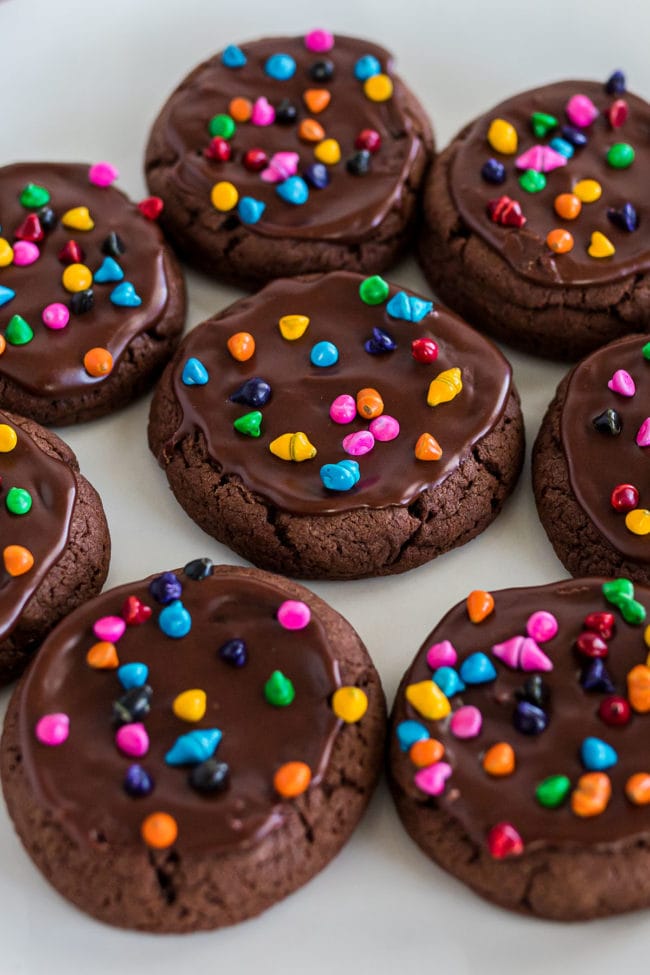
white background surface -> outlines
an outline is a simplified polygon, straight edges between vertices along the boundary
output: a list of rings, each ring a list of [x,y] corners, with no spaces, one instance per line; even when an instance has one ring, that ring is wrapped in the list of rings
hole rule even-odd
[[[318,26],[371,38],[394,51],[399,72],[420,97],[431,116],[441,148],[465,122],[516,91],[565,77],[605,79],[617,67],[625,69],[632,90],[650,96],[650,5],[638,0],[587,3],[580,0],[401,0],[332,0],[318,4],[257,0],[228,4],[219,0],[0,0],[0,164],[23,160],[112,161],[122,173],[118,186],[138,200],[146,193],[140,164],[148,130],[164,99],[193,65],[228,44],[276,33],[301,33]],[[453,973],[519,973],[640,971],[648,952],[646,914],[570,926],[520,918],[486,904],[427,860],[402,831],[383,782],[360,828],[338,858],[309,885],[256,920],[218,932],[181,937],[148,936],[111,929],[79,913],[48,886],[20,848],[4,809],[0,807],[0,975],[84,973],[134,975],[220,972],[244,975],[263,970],[287,973],[377,975],[403,970]],[[440,615],[472,589],[544,583],[566,576],[535,516],[528,462],[514,496],[492,528],[467,546],[408,574],[385,580],[313,584],[313,588],[354,624],[370,651],[382,676],[389,703],[405,666]],[[237,562],[238,558],[203,534],[174,502],[164,477],[145,446],[148,397],[115,416],[61,431],[78,455],[82,470],[102,494],[113,537],[113,558],[108,585],[118,585],[208,554],[216,561]],[[564,367],[509,352],[522,397],[529,447]],[[241,295],[188,271],[188,329]],[[411,258],[387,275],[407,288],[429,291]]]

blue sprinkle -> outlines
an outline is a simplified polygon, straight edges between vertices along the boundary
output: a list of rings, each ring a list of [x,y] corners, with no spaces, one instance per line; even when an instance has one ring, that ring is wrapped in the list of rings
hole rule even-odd
[[[411,720],[406,720],[399,723],[396,728],[396,734],[401,751],[407,752],[415,742],[422,740],[428,739],[430,736],[426,727],[417,721]]]
[[[433,674],[433,681],[448,698],[465,690],[466,686],[463,682],[454,668],[448,666],[444,666],[437,669]]]
[[[407,295],[405,292],[399,292],[390,299],[386,306],[386,310],[391,317],[415,323],[419,323],[422,319],[432,311],[433,303],[416,297]]]
[[[460,666],[460,675],[463,681],[469,685],[474,685],[486,683],[495,679],[497,675],[495,668],[490,659],[483,652],[476,652],[467,657]]]
[[[321,479],[325,488],[335,491],[346,491],[352,489],[358,481],[360,477],[359,466],[357,462],[351,461],[342,461],[337,463],[323,465],[320,470]]]
[[[272,390],[270,384],[263,379],[258,377],[254,377],[247,380],[230,395],[230,401],[258,408],[265,405],[270,398]]]
[[[222,732],[216,728],[211,729],[198,729],[179,736],[172,747],[165,755],[165,762],[169,765],[175,766],[197,764],[208,760],[213,756],[222,738]]]
[[[240,68],[246,65],[247,59],[243,51],[238,47],[234,45],[228,45],[222,54],[221,59],[223,65],[232,69]]]
[[[147,680],[149,669],[146,664],[139,662],[131,662],[120,666],[117,671],[117,677],[125,690],[130,690],[131,688],[143,686]]]
[[[127,281],[123,281],[110,293],[110,299],[113,304],[122,307],[139,307],[142,303],[142,299],[136,292],[133,284]]]
[[[557,152],[569,159],[573,157],[575,150],[574,145],[564,138],[558,137],[554,137],[550,143],[550,147]]]
[[[237,210],[241,221],[246,224],[256,224],[260,219],[266,208],[266,203],[249,196],[245,196],[239,199]]]
[[[313,188],[318,189],[326,188],[329,184],[330,180],[330,175],[326,165],[320,162],[316,162],[308,166],[304,172],[304,178]]]
[[[346,459],[339,462],[339,466],[349,471],[353,478],[355,485],[360,479],[360,471],[358,462],[352,460]]]
[[[615,70],[605,84],[605,89],[608,94],[614,94],[618,95],[626,93],[626,81],[625,74],[620,70]]]
[[[339,358],[339,353],[337,347],[332,342],[326,341],[322,341],[315,344],[312,348],[310,354],[310,360],[313,365],[319,367],[328,367],[336,364]]]
[[[580,678],[580,682],[584,690],[610,694],[614,693],[615,689],[602,658],[593,658],[586,666],[583,671]]]
[[[190,614],[180,600],[174,600],[161,610],[158,620],[159,627],[165,635],[175,639],[179,639],[186,636],[189,632],[191,628],[192,622]]]
[[[276,186],[276,193],[286,202],[295,205],[303,205],[309,199],[309,189],[305,180],[298,176],[292,176]]]
[[[588,143],[588,137],[584,132],[577,128],[569,125],[566,125],[561,128],[561,136],[572,145],[576,148],[582,148]]]
[[[291,79],[295,73],[296,69],[296,62],[290,55],[283,53],[277,53],[270,56],[267,60],[264,67],[265,73],[273,79],[282,81]]]
[[[617,753],[613,747],[604,741],[595,737],[588,737],[583,740],[581,748],[581,759],[585,768],[589,770],[599,771],[611,768],[616,765],[618,761],[618,757]]]
[[[528,735],[537,735],[542,733],[546,728],[548,724],[548,716],[544,710],[528,701],[519,701],[515,709],[513,717],[513,723],[516,729],[522,733]]]
[[[356,79],[363,82],[369,78],[381,73],[381,65],[377,58],[372,55],[368,54],[358,59],[354,67],[354,75]]]
[[[106,283],[122,281],[124,277],[124,273],[122,269],[116,261],[112,257],[108,256],[104,260],[99,269],[94,273],[93,280],[97,283]]]
[[[123,787],[126,793],[133,798],[148,796],[154,789],[154,781],[150,774],[141,766],[137,764],[133,764],[128,768],[124,778]]]
[[[182,583],[174,573],[170,572],[165,572],[153,579],[149,585],[149,593],[156,601],[164,605],[180,598],[182,591]]]
[[[238,638],[232,638],[224,643],[219,649],[218,654],[223,661],[235,667],[243,667],[247,662],[248,657],[245,641]]]
[[[483,179],[490,184],[499,185],[505,181],[506,177],[506,169],[503,163],[493,158],[489,158],[484,164],[481,169],[481,175]]]
[[[182,375],[182,383],[189,386],[196,385],[205,385],[209,379],[209,375],[203,363],[197,358],[191,357],[186,362],[183,368]]]
[[[387,353],[393,351],[397,348],[397,344],[389,334],[376,326],[373,330],[372,338],[368,339],[364,344],[364,348],[367,353],[374,355],[378,355]]]
[[[629,232],[634,232],[638,226],[638,216],[635,208],[630,202],[626,202],[620,209],[608,208],[607,213],[608,219],[616,226],[620,229]]]
[[[4,286],[0,286],[0,307],[10,302],[15,296],[15,291],[9,288]]]

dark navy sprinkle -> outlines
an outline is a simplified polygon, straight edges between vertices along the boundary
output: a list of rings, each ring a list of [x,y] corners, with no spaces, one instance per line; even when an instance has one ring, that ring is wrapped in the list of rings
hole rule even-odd
[[[212,572],[213,564],[212,560],[206,556],[189,562],[183,568],[184,573],[190,578],[195,581],[202,581],[210,576]]]
[[[288,98],[283,98],[275,110],[275,121],[281,125],[291,125],[297,120],[297,108]]]
[[[72,313],[78,315],[86,313],[92,309],[94,305],[94,294],[92,288],[86,290],[77,292],[72,295],[70,299],[69,306]]]
[[[496,159],[492,158],[486,161],[482,167],[481,174],[483,180],[491,184],[498,185],[502,184],[506,178],[506,172],[505,165]]]
[[[155,783],[150,774],[141,766],[137,764],[133,764],[128,768],[124,779],[123,786],[126,793],[133,798],[144,797],[149,795],[153,791]]]
[[[593,658],[583,669],[580,679],[580,683],[584,690],[610,694],[614,693],[615,689],[602,658]]]
[[[241,667],[245,665],[247,661],[247,654],[246,645],[244,641],[238,638],[234,638],[229,640],[220,647],[218,653],[220,658],[225,662],[235,667]]]
[[[513,718],[513,722],[516,729],[521,732],[528,735],[537,735],[541,733],[546,729],[548,722],[548,716],[544,710],[537,706],[527,701],[520,701],[516,707]]]
[[[588,139],[587,135],[584,132],[577,128],[569,125],[566,125],[561,128],[561,136],[575,148],[581,148],[587,145]]]
[[[227,763],[213,759],[208,760],[193,767],[188,777],[189,785],[199,792],[208,794],[222,792],[229,786],[230,769]]]
[[[607,213],[608,218],[614,225],[620,229],[631,233],[637,229],[639,224],[638,215],[635,208],[631,203],[628,202],[618,209],[612,208],[608,208]]]
[[[271,395],[271,387],[269,383],[258,377],[253,377],[245,382],[229,396],[230,401],[250,406],[256,408],[263,406],[267,403]]]
[[[303,174],[305,179],[309,185],[316,189],[322,189],[328,186],[330,181],[330,176],[325,164],[317,162],[307,167]]]
[[[313,63],[309,69],[309,77],[314,81],[321,83],[326,82],[331,80],[334,74],[334,63],[329,59],[324,58]]]
[[[615,70],[606,82],[605,87],[606,92],[611,95],[619,95],[626,92],[626,77],[622,70]]]
[[[608,408],[592,420],[593,425],[598,432],[614,436],[619,435],[622,429],[622,423],[621,418],[617,411],[611,408]]]
[[[151,700],[153,694],[152,687],[145,685],[132,687],[121,697],[113,703],[113,717],[117,724],[127,724],[140,721],[150,712]]]
[[[166,572],[153,579],[149,586],[149,592],[156,601],[164,605],[180,598],[182,593],[182,584],[176,575],[171,572]]]

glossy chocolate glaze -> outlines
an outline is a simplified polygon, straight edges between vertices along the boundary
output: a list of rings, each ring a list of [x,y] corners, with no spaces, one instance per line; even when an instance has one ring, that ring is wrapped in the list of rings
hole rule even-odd
[[[65,549],[68,539],[71,517],[76,495],[76,484],[71,470],[63,461],[44,452],[12,418],[0,411],[0,424],[7,424],[16,431],[18,440],[15,449],[0,455],[0,548],[11,545],[20,545],[28,549],[34,557],[34,565],[26,574],[12,577],[6,571],[4,561],[0,559],[0,643],[8,636],[16,625],[25,607],[47,574]],[[19,487],[28,491],[32,498],[32,508],[24,515],[11,514],[4,501],[11,487]]]
[[[647,190],[650,143],[650,105],[636,95],[608,96],[602,84],[585,81],[565,81],[519,94],[501,103],[472,124],[461,137],[450,172],[450,190],[463,222],[493,248],[521,277],[546,286],[598,285],[650,270],[650,207]],[[567,165],[546,174],[547,186],[541,193],[527,193],[519,184],[515,160],[532,145],[547,144],[561,132],[557,128],[542,139],[535,136],[529,123],[532,112],[550,113],[564,126],[568,121],[564,110],[569,99],[576,94],[586,94],[601,112],[592,125],[583,130],[588,136],[588,145],[577,149]],[[552,207],[557,194],[570,192],[580,179],[596,179],[604,191],[598,201],[584,204],[576,220],[562,220]],[[492,221],[486,209],[489,201],[504,195],[519,201],[527,221],[523,228],[503,227]],[[512,123],[518,134],[518,151],[512,155],[497,154],[486,139],[491,121],[497,117]],[[607,208],[618,208],[631,201],[639,217],[639,228],[631,233],[617,228],[607,217]],[[607,150],[618,141],[632,144],[637,157],[628,169],[613,169],[606,161]],[[557,256],[545,243],[548,232],[557,228],[568,230],[576,240],[572,251]],[[614,256],[596,259],[587,253],[593,231],[601,231],[617,249]],[[488,158],[495,158],[506,164],[506,181],[499,185],[490,184],[481,178],[481,168]],[[612,129],[605,113],[618,97],[624,97],[629,106],[629,117],[622,127]]]
[[[164,163],[170,166],[179,195],[201,203],[214,214],[209,194],[216,181],[232,181],[241,196],[250,196],[267,204],[260,222],[245,225],[249,233],[270,237],[354,242],[366,239],[398,202],[415,157],[424,150],[421,132],[422,121],[413,117],[413,97],[393,73],[391,54],[368,41],[336,35],[334,49],[322,55],[306,50],[302,37],[275,37],[240,45],[249,62],[239,70],[223,66],[220,54],[196,68],[172,95],[155,124],[166,147]],[[298,139],[298,125],[306,118],[313,118],[325,129],[325,137],[339,141],[342,161],[328,168],[331,178],[328,188],[311,190],[307,203],[296,206],[283,201],[272,186],[244,167],[241,160],[248,149],[261,147],[269,156],[282,150],[300,153],[299,175],[314,161],[314,145]],[[298,110],[296,124],[259,126],[240,122],[231,141],[233,155],[227,163],[204,158],[202,151],[210,142],[208,123],[215,114],[228,113],[232,98],[241,96],[253,102],[263,96],[275,107],[288,98]],[[354,77],[354,64],[366,53],[375,56],[394,83],[394,92],[387,102],[372,102],[365,96],[362,83]],[[345,161],[356,153],[354,142],[361,129],[374,129],[381,134],[382,148],[372,156],[370,171],[361,177],[348,172]],[[273,80],[263,69],[268,57],[279,52],[291,55],[298,66],[292,80]],[[324,111],[314,115],[306,108],[302,93],[312,88],[329,90],[332,99]],[[333,79],[320,83],[309,77],[309,67],[325,57],[334,63]]]
[[[504,820],[513,824],[523,839],[527,851],[546,846],[567,849],[601,844],[607,847],[650,834],[650,808],[631,804],[624,795],[625,781],[634,773],[648,771],[648,747],[649,715],[634,714],[627,726],[609,726],[598,717],[597,709],[606,694],[584,691],[579,682],[581,663],[573,647],[588,613],[604,611],[615,613],[615,634],[608,640],[609,654],[605,663],[617,693],[626,696],[626,673],[634,666],[645,663],[648,649],[643,640],[644,626],[629,626],[601,594],[602,579],[569,580],[547,586],[495,591],[495,611],[478,625],[470,622],[464,601],[456,605],[425,640],[405,678],[395,706],[391,733],[392,773],[399,787],[426,811],[427,804],[439,807],[460,823],[472,840],[483,847],[490,827]],[[448,639],[458,651],[458,667],[469,654],[480,650],[491,657],[497,671],[497,680],[452,697],[452,712],[462,705],[474,705],[482,711],[483,725],[479,737],[462,741],[449,732],[449,719],[428,722],[405,701],[404,685],[431,678],[425,652],[432,644]],[[540,646],[553,662],[554,670],[541,676],[550,689],[549,724],[540,735],[528,736],[516,730],[512,722],[516,691],[530,674],[512,670],[490,655],[490,647],[519,634],[525,635],[528,616],[541,609],[554,613],[560,625],[556,637]],[[618,753],[618,764],[608,770],[613,792],[605,812],[592,818],[580,818],[572,812],[568,798],[559,809],[546,809],[535,799],[535,786],[550,775],[568,775],[574,788],[585,770],[578,753],[586,736],[593,736],[610,743]],[[395,742],[395,725],[406,718],[420,721],[445,747],[444,760],[454,768],[443,795],[431,800],[414,785],[415,766]],[[490,776],[482,769],[482,755],[496,742],[510,742],[517,756],[515,773],[502,779]],[[636,585],[635,598],[650,609],[650,589]]]
[[[274,616],[286,597],[282,581],[224,565],[203,581],[193,581],[178,569],[176,573],[183,585],[181,600],[193,619],[189,635],[177,640],[163,634],[157,622],[161,606],[147,593],[150,579],[117,588],[86,604],[62,622],[46,641],[20,690],[19,721],[25,774],[40,803],[53,810],[68,834],[81,844],[106,843],[113,847],[141,845],[140,824],[153,811],[167,811],[177,820],[179,831],[175,848],[180,852],[222,852],[249,847],[283,822],[283,802],[274,791],[272,780],[278,766],[295,759],[309,764],[316,784],[324,772],[334,739],[342,724],[330,709],[330,696],[340,684],[337,654],[315,610],[307,627],[296,632],[283,629]],[[121,755],[114,743],[115,727],[111,719],[112,704],[123,692],[115,670],[91,670],[84,657],[95,641],[91,625],[103,615],[120,615],[125,598],[134,594],[154,609],[146,624],[129,626],[117,645],[120,663],[139,661],[149,665],[148,682],[153,689],[152,710],[143,721],[150,737],[150,750],[142,760]],[[195,729],[213,727],[224,733],[214,757],[230,766],[230,786],[224,793],[209,795],[197,793],[188,783],[189,768],[168,767],[163,758],[178,736]],[[70,738],[58,748],[40,745],[33,730],[42,714],[65,711],[70,717]],[[203,689],[208,697],[206,715],[197,723],[184,722],[172,713],[172,702],[180,692],[193,688]],[[297,696],[289,707],[275,708],[264,698],[264,684],[275,669],[292,679]],[[127,768],[136,760],[155,778],[155,788],[149,797],[132,798],[121,788]],[[219,659],[218,648],[233,637],[246,641],[249,661],[240,669]]]
[[[650,339],[650,335],[634,335],[607,345],[579,363],[570,374],[561,419],[561,438],[572,490],[581,506],[599,531],[615,549],[631,560],[641,563],[650,563],[650,535],[637,535],[625,527],[625,512],[615,511],[610,502],[612,490],[621,483],[634,485],[639,491],[638,509],[650,509],[650,448],[636,444],[637,431],[650,414],[650,363],[642,356],[642,348]],[[621,434],[614,436],[600,432],[593,426],[593,420],[607,409],[615,409],[622,421]],[[626,370],[636,382],[635,396],[627,397],[610,390],[606,384],[618,369]]]
[[[45,187],[52,195],[49,204],[59,219],[56,225],[38,246],[41,252],[37,262],[25,267],[11,265],[0,268],[0,285],[15,290],[16,296],[0,309],[0,333],[4,331],[13,314],[20,314],[34,330],[34,340],[23,346],[8,345],[0,360],[0,376],[34,394],[50,399],[84,391],[109,377],[90,377],[83,365],[84,353],[95,347],[108,348],[115,365],[136,336],[154,327],[164,315],[168,300],[168,291],[163,262],[164,241],[158,227],[144,217],[133,203],[113,187],[102,188],[89,183],[88,166],[77,164],[20,163],[0,169],[0,235],[13,244],[13,233],[33,210],[25,209],[18,200],[21,192],[29,182]],[[83,314],[71,313],[68,325],[62,330],[52,330],[43,324],[41,314],[46,305],[56,302],[68,305],[72,296],[64,287],[61,280],[65,265],[59,261],[58,254],[71,238],[83,248],[84,262],[94,274],[106,256],[102,251],[102,243],[112,230],[124,241],[125,253],[116,259],[124,272],[124,280],[131,282],[143,303],[138,307],[117,307],[108,297],[118,283],[93,284],[94,308]],[[89,231],[79,231],[63,226],[60,219],[66,211],[79,206],[87,206],[96,225]]]
[[[305,514],[409,504],[425,489],[439,485],[498,422],[511,390],[511,368],[497,348],[451,313],[437,306],[419,325],[389,317],[384,305],[368,306],[359,297],[360,276],[344,271],[309,279],[283,279],[270,284],[257,295],[237,303],[191,332],[173,362],[173,389],[183,412],[182,423],[167,451],[197,428],[204,434],[210,456],[225,472],[240,477],[247,487],[286,511]],[[391,442],[377,442],[370,453],[353,458],[342,449],[342,439],[349,434],[369,427],[360,416],[344,426],[329,419],[330,403],[341,394],[355,395],[367,386],[378,390],[384,401],[384,412],[398,419],[402,432]],[[250,377],[262,377],[272,386],[272,396],[262,411],[262,435],[256,440],[234,431],[232,422],[253,408],[230,402],[228,397]],[[268,444],[283,433],[303,431],[318,451],[313,459],[299,463],[282,460],[271,453]],[[325,490],[319,474],[322,465],[347,459],[357,459],[362,478],[351,491],[337,492]],[[453,367],[461,368],[463,388],[453,401],[432,408],[427,405],[428,385],[439,373]],[[226,348],[227,338],[240,331],[249,331],[256,340],[256,352],[246,363],[235,361]],[[302,338],[289,342],[280,335],[278,320],[288,314],[307,315],[311,322]],[[399,345],[395,351],[381,355],[369,355],[363,347],[375,326],[387,331]],[[339,348],[338,364],[324,368],[310,365],[310,352],[314,344],[328,339]],[[433,434],[444,451],[439,461],[419,461],[414,454],[415,443],[423,431]],[[197,357],[206,367],[211,380],[204,386],[185,386],[181,379],[184,365],[189,357]],[[439,359],[426,365],[411,356],[411,341],[429,335],[439,344]],[[392,285],[391,296],[401,289]]]

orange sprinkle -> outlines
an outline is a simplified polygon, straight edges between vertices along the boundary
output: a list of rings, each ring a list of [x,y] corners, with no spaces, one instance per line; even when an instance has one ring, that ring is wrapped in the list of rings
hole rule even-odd
[[[641,772],[628,777],[625,787],[625,792],[628,799],[636,805],[646,805],[650,803],[650,774]]]
[[[600,772],[589,772],[579,778],[578,784],[571,797],[571,806],[573,813],[582,818],[588,818],[601,814],[607,806],[611,795],[611,782],[607,774]]]
[[[307,118],[302,121],[298,128],[298,135],[301,140],[308,142],[321,142],[325,137],[325,131],[322,125],[313,119]]]
[[[317,114],[326,109],[330,102],[331,98],[331,92],[325,89],[308,89],[303,92],[303,99],[308,110],[313,114]]]
[[[163,812],[154,812],[145,818],[141,825],[141,835],[145,843],[150,847],[156,849],[165,849],[172,845],[176,840],[178,833],[178,826],[176,821],[170,814]]]
[[[3,557],[5,568],[8,574],[13,577],[20,576],[27,573],[34,565],[34,557],[28,549],[19,545],[10,545],[4,548]]]
[[[515,768],[515,753],[511,745],[505,742],[498,742],[489,748],[486,752],[483,758],[483,768],[489,775],[497,777],[511,775]]]
[[[421,767],[425,767],[433,764],[439,761],[443,756],[445,751],[444,746],[438,739],[429,738],[414,742],[409,751],[409,756],[414,765]]]
[[[430,433],[426,432],[421,434],[416,443],[414,452],[417,459],[424,461],[437,461],[442,455],[442,449],[436,439]]]
[[[494,599],[490,592],[480,590],[474,590],[468,595],[466,603],[469,618],[472,623],[478,624],[491,614],[494,609]]]
[[[311,781],[311,771],[308,765],[303,762],[296,761],[286,763],[278,768],[274,776],[273,782],[276,792],[280,795],[286,798],[291,798],[296,797],[306,791]]]
[[[547,234],[546,241],[547,246],[556,253],[561,254],[567,253],[573,249],[574,244],[574,240],[573,236],[570,232],[560,228],[551,231]]]
[[[650,667],[640,664],[630,670],[627,675],[627,683],[628,697],[631,707],[638,713],[645,713],[650,712]]]
[[[98,669],[116,669],[119,665],[119,661],[116,648],[113,644],[107,641],[100,641],[92,646],[86,654],[86,661],[91,668]]]
[[[232,335],[227,342],[227,348],[233,358],[242,362],[249,360],[253,355],[255,351],[255,341],[252,335],[247,332],[240,332]]]
[[[562,218],[568,220],[576,219],[580,214],[582,207],[582,203],[578,196],[572,193],[562,193],[555,197],[554,204],[555,212]]]
[[[229,115],[237,122],[247,122],[251,117],[253,108],[252,103],[249,99],[242,97],[235,97],[230,101],[229,108]]]
[[[1,356],[4,352],[6,348],[6,341],[4,337],[5,336],[0,335],[0,354]]]
[[[360,416],[365,419],[372,419],[382,414],[384,409],[384,403],[378,391],[373,388],[364,388],[358,391],[356,398],[356,402],[357,410]]]
[[[107,375],[111,372],[113,365],[113,359],[111,353],[105,348],[97,347],[89,350],[84,356],[83,363],[88,374],[94,377],[99,377]]]

